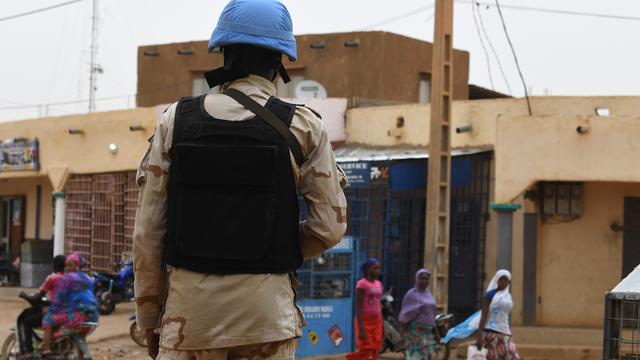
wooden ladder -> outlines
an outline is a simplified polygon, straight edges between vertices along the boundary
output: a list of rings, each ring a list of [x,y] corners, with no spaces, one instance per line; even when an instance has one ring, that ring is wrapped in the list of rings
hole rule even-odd
[[[435,13],[435,29],[432,68],[432,93],[429,144],[429,156],[426,207],[426,235],[424,251],[424,265],[432,272],[431,285],[440,311],[446,312],[448,307],[449,267],[450,192],[451,162],[451,143],[450,139],[453,78],[453,49],[452,45],[453,25],[453,0],[436,0]]]

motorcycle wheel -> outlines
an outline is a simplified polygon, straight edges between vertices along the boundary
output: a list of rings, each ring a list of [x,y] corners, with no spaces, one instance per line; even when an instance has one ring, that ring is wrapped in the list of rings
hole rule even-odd
[[[436,356],[434,360],[448,360],[450,356],[450,343],[448,343],[440,346],[436,349],[438,350],[436,354]]]
[[[56,349],[55,347],[54,353],[61,355],[63,359],[70,360],[83,360],[84,356],[81,350],[74,341],[70,337],[58,343]]]
[[[123,294],[124,300],[125,302],[134,300],[135,296],[134,287],[134,282],[133,278],[127,280],[125,284],[125,289],[123,290],[124,296]]]
[[[18,345],[15,333],[11,333],[5,340],[2,346],[1,355],[1,360],[9,360],[16,359],[19,352]]]
[[[146,335],[145,331],[138,328],[136,320],[131,324],[129,334],[133,341],[138,345],[142,347],[146,347],[147,346],[147,342]]]
[[[384,353],[392,349],[392,345],[388,339],[384,339],[381,350],[380,349],[380,354]]]
[[[100,314],[103,315],[108,315],[114,312],[116,306],[115,302],[111,299],[110,298],[109,293],[106,291],[99,291],[96,295],[96,297],[99,303],[98,309]]]

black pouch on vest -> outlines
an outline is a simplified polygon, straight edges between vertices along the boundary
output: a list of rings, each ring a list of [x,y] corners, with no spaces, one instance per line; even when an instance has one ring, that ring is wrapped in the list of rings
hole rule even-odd
[[[246,146],[181,144],[176,147],[177,185],[180,190],[177,202],[177,225],[180,230],[181,238],[177,246],[179,251],[184,255],[210,259],[245,260],[258,260],[264,256],[271,242],[270,236],[275,207],[275,194],[277,150],[275,146],[257,145]],[[217,204],[217,206],[202,206],[202,204]]]

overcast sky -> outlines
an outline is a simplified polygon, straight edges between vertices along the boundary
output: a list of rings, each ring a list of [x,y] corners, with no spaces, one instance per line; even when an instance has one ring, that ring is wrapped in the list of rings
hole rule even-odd
[[[508,9],[502,10],[527,83],[535,95],[542,95],[546,88],[553,95],[640,95],[640,51],[637,38],[640,31],[640,21],[601,18]],[[88,100],[92,0],[86,0],[68,6],[20,18],[0,22],[0,120],[39,117],[47,111],[44,107],[10,108],[18,106]],[[208,39],[226,0],[99,0],[100,13],[98,63],[105,69],[98,79],[97,99],[119,97],[97,101],[98,111],[135,106],[137,46],[143,45]],[[434,0],[284,0],[293,16],[295,34],[342,32],[360,30],[383,30],[431,41],[433,34],[433,9],[415,11],[433,4]],[[454,47],[471,52],[470,83],[492,88],[484,50],[477,33],[469,1],[456,1]],[[501,4],[616,15],[640,17],[640,0],[502,0]],[[480,6],[479,10],[488,36],[502,65],[513,95],[522,97],[523,89],[495,7]],[[0,18],[60,3],[64,0],[1,0],[0,5]],[[508,92],[491,47],[483,38],[489,57],[494,88],[499,91]],[[76,104],[48,106],[49,115],[61,115],[87,111],[88,103],[83,102]],[[413,14],[382,25],[371,26],[405,14]],[[495,0],[481,0],[491,3]]]

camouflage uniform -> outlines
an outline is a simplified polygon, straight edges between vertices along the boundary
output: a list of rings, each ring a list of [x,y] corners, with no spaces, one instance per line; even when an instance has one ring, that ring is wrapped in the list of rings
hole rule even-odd
[[[302,314],[294,302],[295,279],[286,274],[242,274],[225,276],[197,273],[181,268],[163,269],[161,265],[166,223],[168,173],[171,160],[168,155],[171,146],[176,103],[159,118],[155,134],[138,170],[137,180],[140,190],[134,233],[134,255],[136,310],[138,324],[144,329],[158,328],[160,335],[160,359],[283,358],[293,358],[293,338],[301,335],[300,328],[305,324]],[[307,108],[298,106],[290,128],[301,145],[306,160],[300,169],[292,159],[296,186],[308,205],[307,222],[301,233],[301,248],[305,258],[314,257],[338,243],[346,229],[346,201],[342,188],[346,183],[346,177],[336,163],[327,132],[320,119]],[[205,100],[205,108],[213,117],[233,121],[244,120],[255,116],[232,99],[213,89]],[[253,75],[225,85],[243,92],[263,105],[275,92],[274,84],[263,78]]]

